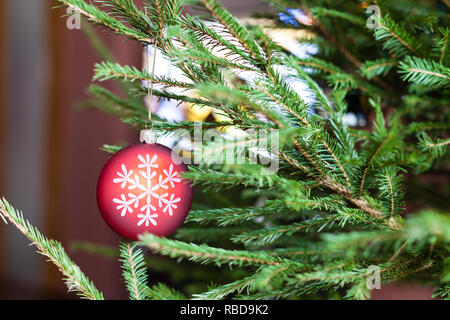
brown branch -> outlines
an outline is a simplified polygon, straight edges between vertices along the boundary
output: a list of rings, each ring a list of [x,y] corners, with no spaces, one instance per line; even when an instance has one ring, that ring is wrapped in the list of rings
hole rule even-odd
[[[344,186],[340,184],[335,182],[331,182],[325,178],[320,181],[324,186],[338,194],[342,195],[350,202],[370,215],[378,219],[382,219],[383,217],[382,212],[372,207],[368,202],[368,201],[362,198],[357,198],[353,197],[352,193]]]
[[[437,147],[443,146],[448,144],[450,143],[450,139],[445,141],[444,141],[440,143],[434,143],[436,144],[430,143],[427,142],[426,144],[427,146],[432,148]]]
[[[161,7],[159,1],[160,0],[156,0],[154,1],[155,5],[155,8],[157,13],[159,33],[160,37],[163,38],[163,33],[164,29],[161,12]]]
[[[371,216],[379,219],[383,219],[382,212],[372,207],[368,202],[368,201],[362,198],[355,198],[350,191],[343,185],[333,181],[333,183],[326,178],[314,178],[323,186],[337,194],[341,195],[348,201]],[[312,176],[308,169],[297,162],[296,160],[289,157],[285,154],[280,152],[281,157],[286,161],[292,165],[305,172],[308,176]],[[401,226],[397,220],[392,216],[387,222],[386,220],[386,225],[392,229],[396,230],[401,229]]]
[[[317,171],[322,177],[324,174],[323,172],[314,160],[313,160],[311,155],[309,155],[307,151],[294,139],[293,140],[295,146],[302,154],[308,161]]]
[[[396,261],[395,260],[401,252],[407,243],[408,241],[409,240],[405,240],[403,243],[390,259],[387,261],[390,262]]]
[[[418,69],[412,68],[408,69],[409,72],[413,72],[426,74],[435,76],[440,77],[446,79],[450,79],[450,77],[443,74],[430,71]]]

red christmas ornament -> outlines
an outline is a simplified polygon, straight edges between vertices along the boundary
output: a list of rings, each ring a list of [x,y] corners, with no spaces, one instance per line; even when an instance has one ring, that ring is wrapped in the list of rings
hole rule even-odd
[[[191,208],[193,191],[189,182],[181,178],[181,173],[189,171],[187,166],[182,162],[181,158],[170,149],[160,144],[153,144],[141,143],[126,147],[112,156],[105,165],[100,174],[97,187],[97,200],[100,211],[107,224],[118,234],[130,240],[138,240],[138,235],[147,232],[159,236],[167,236],[174,232],[184,221]]]

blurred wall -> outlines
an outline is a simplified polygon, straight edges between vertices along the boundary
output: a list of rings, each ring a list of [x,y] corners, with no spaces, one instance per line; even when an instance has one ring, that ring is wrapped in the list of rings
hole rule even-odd
[[[6,37],[7,33],[6,28],[6,18],[7,16],[5,2],[0,2],[0,195],[4,194],[5,187],[6,161],[6,149],[5,147],[6,135],[6,85],[7,81],[6,76],[7,74],[6,69],[7,65],[6,60]],[[4,239],[3,237],[4,227],[0,225],[0,275],[2,275],[4,271],[4,254],[5,246],[1,244]]]
[[[43,204],[45,192],[45,174],[44,170],[45,153],[46,111],[48,103],[48,94],[47,85],[49,78],[49,61],[47,60],[48,40],[46,29],[46,6],[43,0],[32,1],[22,0],[9,0],[6,5],[8,9],[8,40],[15,39],[9,42],[6,49],[8,57],[8,110],[6,118],[7,132],[5,141],[7,170],[5,176],[6,197],[13,203],[20,204],[22,210],[27,211],[27,216],[37,227],[42,228],[43,224]],[[33,253],[33,249],[27,245],[27,241],[13,228],[8,228],[5,236],[8,242],[5,253],[6,259],[6,267],[11,278],[25,281],[34,285],[38,283],[42,268],[39,262],[40,257]]]

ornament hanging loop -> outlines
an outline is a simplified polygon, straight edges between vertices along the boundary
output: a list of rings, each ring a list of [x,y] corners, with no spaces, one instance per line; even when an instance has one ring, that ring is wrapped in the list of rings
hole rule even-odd
[[[156,143],[157,139],[156,134],[153,130],[152,111],[152,105],[153,85],[153,81],[155,73],[156,60],[157,48],[157,39],[155,39],[153,50],[153,62],[150,80],[150,84],[147,86],[148,90],[148,121],[152,127],[148,128],[148,124],[145,125],[145,129],[141,130],[140,135],[140,142],[143,143],[152,144]],[[150,44],[146,47],[147,59],[147,67],[151,66],[150,65],[150,53],[149,55],[150,48]]]
[[[153,127],[152,116],[152,101],[154,82],[153,80],[155,75],[156,62],[156,58],[158,43],[157,39],[155,39],[153,49],[153,60],[150,81],[150,85],[147,86],[148,90],[148,122],[149,120],[151,126],[150,129],[154,128]],[[150,44],[149,44],[146,49],[147,53],[147,67],[151,66],[150,65],[150,53],[149,55],[150,48]],[[148,125],[146,125],[146,129],[148,129]]]

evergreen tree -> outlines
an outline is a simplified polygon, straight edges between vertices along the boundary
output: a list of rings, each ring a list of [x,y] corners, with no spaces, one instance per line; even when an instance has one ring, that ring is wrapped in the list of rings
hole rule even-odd
[[[146,0],[141,9],[130,0],[103,0],[96,5],[84,0],[58,0],[62,4],[77,10],[90,21],[145,46],[155,46],[182,71],[187,80],[156,77],[147,71],[106,61],[95,66],[95,81],[116,80],[125,85],[129,98],[124,100],[101,86],[93,85],[90,90],[102,110],[115,113],[126,123],[142,129],[151,125],[157,132],[177,134],[179,128],[193,130],[195,123],[187,121],[173,123],[157,119],[149,123],[144,102],[148,80],[158,85],[152,94],[198,106],[212,107],[226,115],[228,120],[204,123],[202,129],[233,127],[239,129],[265,129],[279,134],[280,147],[272,156],[279,160],[280,170],[269,173],[263,164],[219,164],[205,156],[183,176],[204,190],[232,189],[239,196],[262,200],[253,205],[241,206],[239,201],[224,208],[204,200],[189,214],[187,223],[170,239],[146,234],[136,243],[122,243],[118,251],[85,244],[84,249],[121,257],[125,282],[132,299],[185,299],[218,299],[226,298],[255,299],[309,297],[313,294],[351,299],[366,299],[370,297],[369,279],[374,265],[380,273],[382,285],[401,280],[426,283],[438,288],[433,297],[448,298],[450,294],[449,273],[450,218],[448,212],[448,185],[437,191],[422,181],[423,174],[448,174],[450,61],[448,1],[380,1],[266,0],[277,9],[300,8],[310,18],[311,24],[295,23],[288,27],[309,29],[315,35],[298,41],[317,44],[319,51],[313,58],[299,58],[287,52],[267,36],[259,26],[244,26],[215,0]],[[137,244],[162,255],[222,267],[235,267],[235,272],[224,273],[224,279],[202,292],[179,292],[163,284],[148,287],[145,259]],[[58,266],[72,290],[87,299],[103,299],[102,295],[67,256],[59,243],[45,238],[4,199],[0,204],[0,215],[25,234],[43,255]],[[244,139],[225,144],[225,139],[201,145],[203,155],[217,154],[224,145],[238,157],[248,158],[252,151],[251,145]],[[351,128],[344,121],[351,96],[360,102],[369,122],[367,128]],[[305,102],[280,73],[280,65],[292,77],[305,81],[317,99],[313,106]],[[182,5],[193,5],[203,13],[195,16],[184,13]],[[412,214],[404,215],[405,201],[417,208]],[[252,73],[252,81],[236,81],[242,73]],[[104,146],[110,153],[121,149],[117,146]],[[366,12],[367,7],[379,11]]]

